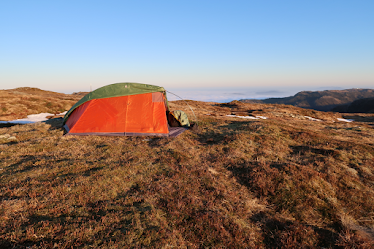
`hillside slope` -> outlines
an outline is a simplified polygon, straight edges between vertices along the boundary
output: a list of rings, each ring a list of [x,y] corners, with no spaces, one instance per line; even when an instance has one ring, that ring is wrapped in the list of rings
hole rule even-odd
[[[346,90],[336,90],[314,91],[316,92],[308,91],[303,91],[298,93],[293,96],[282,98],[272,98],[261,100],[255,100],[245,99],[239,101],[249,103],[257,103],[280,104],[284,104],[291,105],[299,107],[323,111],[329,111],[338,106],[343,105],[347,105],[358,99],[374,97],[374,89],[348,89]]]
[[[0,129],[0,230],[0,248],[142,248],[146,247],[161,248],[173,247],[184,248],[323,248],[372,248],[374,235],[374,142],[374,131],[372,127],[360,122],[339,122],[340,114],[326,113],[283,105],[248,104],[237,102],[222,104],[187,101],[194,110],[200,125],[200,132],[187,131],[176,138],[134,137],[62,136],[61,121],[57,120]],[[170,102],[171,109],[185,110],[194,121],[184,102]],[[244,116],[248,118],[239,118],[232,115]]]
[[[338,106],[332,109],[332,111],[342,112],[351,113],[374,113],[374,97],[372,98],[367,98],[356,100],[349,104],[341,106]]]
[[[44,113],[48,112],[57,114],[68,110],[80,99],[87,93],[66,94],[49,91],[42,90],[37,88],[26,87],[22,87],[18,88],[6,90],[0,90],[0,121],[8,121],[27,117],[27,115],[32,114]]]

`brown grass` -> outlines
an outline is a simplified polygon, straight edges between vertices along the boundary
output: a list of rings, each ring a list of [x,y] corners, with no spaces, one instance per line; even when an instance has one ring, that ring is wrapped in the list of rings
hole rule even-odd
[[[56,114],[61,113],[70,109],[82,96],[82,94],[65,94],[54,92],[41,90],[36,88],[22,87],[24,88],[19,88],[7,90],[0,90],[0,121],[8,121],[27,117],[27,115],[47,112]]]
[[[236,102],[223,104],[187,101],[194,110],[199,120],[200,133],[188,131],[176,138],[132,137],[64,136],[58,120],[27,125],[19,125],[0,129],[0,230],[0,248],[141,248],[145,247],[166,248],[170,247],[193,248],[372,248],[374,235],[374,188],[374,132],[371,126],[361,122],[345,123],[336,121],[340,114],[319,112],[281,105],[247,104]],[[270,119],[248,120],[224,116],[233,113],[265,116]],[[191,119],[195,119],[183,101],[170,102],[171,109],[185,110]],[[303,116],[310,116],[324,121],[320,122],[309,121]]]

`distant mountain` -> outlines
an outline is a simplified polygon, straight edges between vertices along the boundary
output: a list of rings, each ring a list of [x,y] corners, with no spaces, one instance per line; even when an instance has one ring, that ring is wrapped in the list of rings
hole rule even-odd
[[[350,104],[339,106],[336,107],[331,110],[337,112],[354,113],[374,113],[374,98],[365,98],[363,99],[355,100]]]
[[[282,104],[291,105],[303,108],[312,109],[322,111],[330,111],[334,109],[335,111],[342,110],[346,110],[354,101],[362,99],[370,98],[374,98],[374,89],[348,89],[344,90],[336,90],[314,91],[303,91],[298,93],[293,96],[281,98],[270,98],[262,100],[244,99],[238,100],[245,103],[255,103],[278,104]]]

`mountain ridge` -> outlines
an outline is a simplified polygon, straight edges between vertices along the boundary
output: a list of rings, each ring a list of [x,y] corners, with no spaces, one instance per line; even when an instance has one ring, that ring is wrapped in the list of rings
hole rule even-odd
[[[245,103],[256,103],[279,104],[283,104],[296,106],[298,107],[312,109],[320,111],[332,111],[336,107],[344,105],[348,105],[352,103],[356,100],[361,99],[374,97],[374,89],[347,89],[343,90],[335,90],[313,91],[303,91],[299,92],[292,96],[280,98],[270,98],[262,100],[244,99],[238,100]]]

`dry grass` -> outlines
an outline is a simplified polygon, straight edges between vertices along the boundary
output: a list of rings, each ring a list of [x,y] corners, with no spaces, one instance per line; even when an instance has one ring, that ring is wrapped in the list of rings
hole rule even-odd
[[[374,142],[374,130],[370,125],[357,122],[349,123],[335,122],[339,114],[300,109],[295,107],[234,102],[223,104],[186,101],[194,110],[200,125],[200,133],[188,131],[176,138],[131,137],[63,136],[58,121],[0,128],[0,199],[0,248],[128,248],[156,247],[204,248],[372,248],[374,232]],[[266,116],[270,119],[248,120],[224,116],[231,113]],[[171,108],[185,111],[194,119],[189,107],[182,101],[170,102]],[[324,120],[320,122],[309,121],[303,116],[308,116]]]
[[[30,114],[45,113],[47,112],[56,114],[61,113],[70,109],[79,99],[83,97],[83,93],[81,94],[65,94],[54,92],[41,90],[36,88],[22,87],[24,88],[19,88],[7,90],[0,90],[0,121],[8,121],[16,119],[25,118]]]

